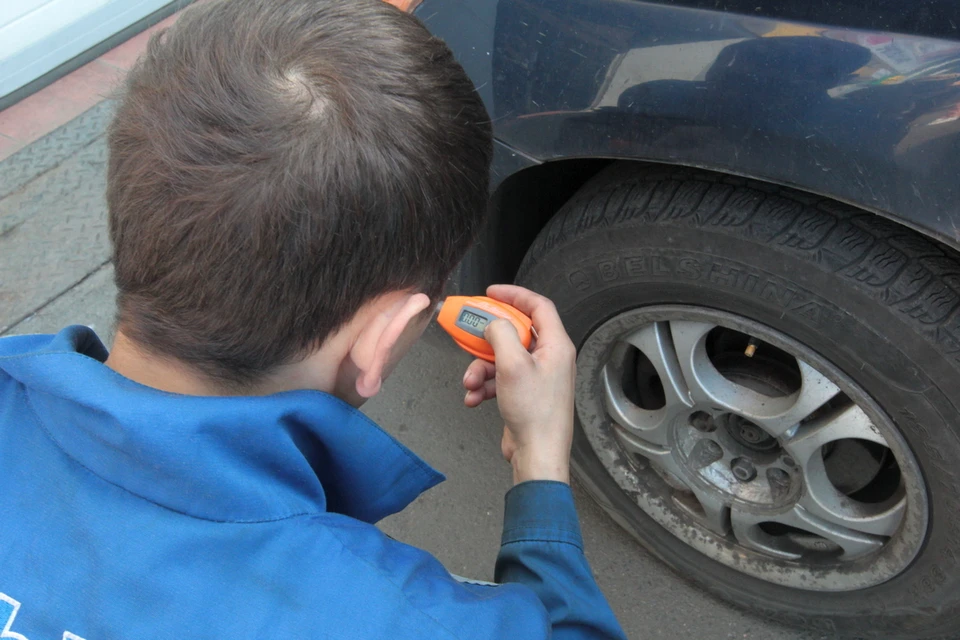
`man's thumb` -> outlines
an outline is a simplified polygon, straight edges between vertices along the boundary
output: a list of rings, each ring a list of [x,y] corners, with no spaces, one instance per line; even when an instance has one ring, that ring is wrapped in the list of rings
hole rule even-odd
[[[521,342],[516,329],[509,320],[496,319],[485,327],[484,334],[485,338],[493,348],[498,365],[514,362],[526,352]]]

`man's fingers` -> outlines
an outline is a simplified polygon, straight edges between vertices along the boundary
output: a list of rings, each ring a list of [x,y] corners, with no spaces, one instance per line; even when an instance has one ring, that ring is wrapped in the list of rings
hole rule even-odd
[[[530,317],[538,333],[538,342],[542,344],[548,344],[556,340],[565,339],[567,335],[559,316],[553,303],[547,298],[525,288],[513,285],[492,285],[487,290],[488,296],[511,305]]]
[[[475,390],[481,388],[486,381],[494,378],[496,372],[495,365],[480,359],[476,359],[466,369],[463,379],[463,385],[466,390]]]
[[[465,394],[464,402],[467,407],[473,408],[485,401],[496,397],[496,381],[492,379],[487,381],[478,389],[470,390]]]
[[[515,327],[508,320],[498,319],[487,325],[484,336],[493,348],[498,367],[501,371],[510,370],[522,364],[529,355],[520,340]]]

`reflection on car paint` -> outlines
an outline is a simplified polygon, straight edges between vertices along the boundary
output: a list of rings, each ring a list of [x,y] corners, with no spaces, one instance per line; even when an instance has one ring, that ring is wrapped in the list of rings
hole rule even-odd
[[[637,1],[603,0],[557,3],[550,0],[502,0],[492,3],[471,3],[471,10],[494,21],[493,47],[473,47],[463,60],[488,103],[497,138],[519,152],[542,161],[579,157],[627,158],[691,165],[783,184],[855,204],[928,231],[960,247],[956,173],[960,172],[960,125],[956,116],[960,98],[960,42],[918,36],[835,28]],[[482,12],[488,4],[495,5],[495,11]]]

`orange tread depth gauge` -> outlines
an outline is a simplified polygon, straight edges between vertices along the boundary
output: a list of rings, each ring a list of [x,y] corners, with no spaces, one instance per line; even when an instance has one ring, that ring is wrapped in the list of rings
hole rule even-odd
[[[473,355],[489,362],[495,362],[494,352],[491,346],[484,338],[484,328],[495,319],[500,318],[510,321],[516,329],[524,348],[529,349],[535,333],[531,319],[515,308],[505,303],[483,296],[450,296],[442,303],[437,320],[441,327],[451,335],[458,346]]]

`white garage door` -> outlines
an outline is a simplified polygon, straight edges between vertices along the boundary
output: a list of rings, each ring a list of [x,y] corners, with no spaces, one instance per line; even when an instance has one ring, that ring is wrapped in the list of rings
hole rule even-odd
[[[0,97],[7,95],[49,72],[83,52],[165,6],[170,4],[172,0],[0,0]]]

